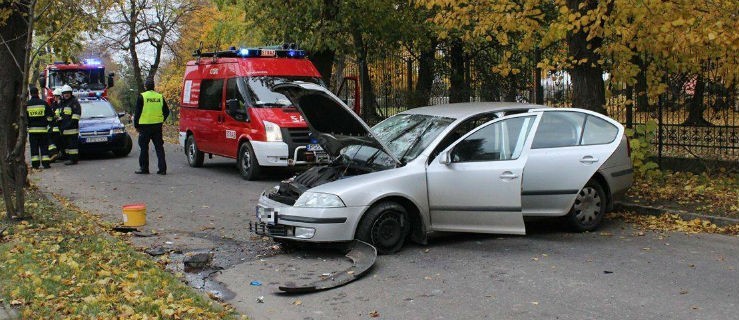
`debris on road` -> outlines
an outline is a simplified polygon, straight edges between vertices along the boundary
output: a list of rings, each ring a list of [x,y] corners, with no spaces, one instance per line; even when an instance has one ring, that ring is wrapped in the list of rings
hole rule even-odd
[[[290,293],[305,293],[325,290],[341,286],[353,281],[364,275],[375,263],[377,255],[377,251],[375,247],[365,242],[358,240],[354,240],[352,248],[346,255],[353,263],[351,267],[344,271],[335,273],[325,273],[321,275],[321,279],[307,284],[298,284],[291,282],[286,283],[278,288],[279,290]]]
[[[165,254],[171,251],[171,249],[162,247],[155,247],[151,248],[148,248],[144,250],[144,252],[152,256],[160,256]]]
[[[258,296],[256,300],[257,302],[258,303],[264,303],[264,296],[260,296],[259,297]]]
[[[202,269],[208,266],[212,260],[214,254],[210,252],[202,252],[200,253],[188,253],[183,261],[185,267],[185,271],[195,270]]]
[[[260,286],[263,284],[259,281],[255,281],[257,280],[250,282],[250,285],[253,286]]]

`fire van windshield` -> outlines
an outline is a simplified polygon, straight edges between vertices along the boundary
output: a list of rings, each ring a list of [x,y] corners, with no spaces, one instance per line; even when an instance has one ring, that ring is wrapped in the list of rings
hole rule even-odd
[[[274,92],[270,89],[274,86],[285,82],[298,81],[303,81],[323,85],[321,78],[292,76],[254,76],[252,77],[242,77],[239,86],[239,91],[247,98],[250,105],[256,107],[282,107],[291,105],[290,99],[280,93]]]

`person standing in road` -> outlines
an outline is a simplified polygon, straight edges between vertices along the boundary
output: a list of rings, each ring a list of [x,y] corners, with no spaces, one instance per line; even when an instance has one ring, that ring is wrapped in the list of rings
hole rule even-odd
[[[136,108],[134,115],[134,126],[139,134],[138,143],[140,148],[139,163],[139,170],[135,171],[136,174],[149,174],[149,142],[152,141],[155,149],[158,161],[158,169],[157,174],[166,175],[167,168],[165,156],[162,128],[163,123],[169,115],[170,111],[162,95],[154,90],[155,84],[153,78],[147,78],[145,85],[146,91],[141,93],[137,99]]]
[[[53,114],[49,105],[43,100],[39,98],[39,90],[34,87],[30,87],[30,98],[27,102],[26,107],[26,113],[28,117],[28,128],[31,159],[31,164],[34,169],[38,169],[40,164],[45,168],[50,168],[50,159],[48,153],[49,133],[49,124],[53,118]]]
[[[60,158],[62,153],[62,149],[64,145],[61,141],[61,132],[59,127],[60,115],[60,104],[62,92],[61,91],[61,87],[53,90],[53,101],[51,102],[52,116],[52,120],[50,124],[49,135],[49,145],[48,149],[51,162],[53,162],[58,158]]]
[[[60,104],[61,111],[60,114],[60,128],[65,145],[65,152],[70,159],[64,165],[75,165],[78,163],[79,155],[79,151],[78,147],[79,141],[79,121],[81,117],[81,107],[79,102],[76,97],[73,96],[72,89],[69,85],[64,85],[62,88],[62,98]]]

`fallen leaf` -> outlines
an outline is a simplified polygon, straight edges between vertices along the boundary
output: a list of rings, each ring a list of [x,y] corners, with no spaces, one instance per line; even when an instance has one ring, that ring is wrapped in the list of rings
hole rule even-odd
[[[375,318],[379,317],[380,315],[378,311],[374,310],[369,313],[369,315],[370,317]]]
[[[535,305],[539,305],[539,302],[537,301],[532,301],[531,304]]]
[[[302,301],[299,299],[296,300],[291,303],[294,305],[302,305]]]

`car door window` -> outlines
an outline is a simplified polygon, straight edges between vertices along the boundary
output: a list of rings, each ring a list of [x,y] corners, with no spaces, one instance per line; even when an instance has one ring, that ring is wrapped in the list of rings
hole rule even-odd
[[[451,158],[453,162],[497,161],[506,160],[515,160],[520,156],[534,120],[536,116],[527,116],[523,117],[517,117],[496,122],[488,125],[478,130],[467,137],[454,147],[451,152]]]
[[[532,149],[549,148],[564,147],[575,146],[579,144],[585,120],[586,115],[582,113],[570,111],[553,111],[544,113],[538,127],[532,143]]]
[[[588,115],[585,122],[584,131],[582,138],[581,145],[607,144],[612,142],[616,139],[618,132],[618,128],[614,125],[603,119],[590,115]]]
[[[198,108],[206,110],[221,110],[221,106],[223,91],[223,79],[216,80],[202,80],[200,88],[200,95],[198,100],[199,102]]]
[[[447,148],[454,142],[474,129],[498,117],[495,113],[485,113],[477,115],[465,120],[459,124],[443,138],[441,142],[436,146],[430,155],[429,160],[430,161],[435,158],[439,153]]]

